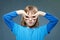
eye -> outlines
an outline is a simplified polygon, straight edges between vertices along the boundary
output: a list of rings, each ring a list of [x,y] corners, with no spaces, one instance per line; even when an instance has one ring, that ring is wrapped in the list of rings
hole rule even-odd
[[[37,16],[32,16],[34,18]]]
[[[26,16],[24,17],[28,18],[30,17]]]

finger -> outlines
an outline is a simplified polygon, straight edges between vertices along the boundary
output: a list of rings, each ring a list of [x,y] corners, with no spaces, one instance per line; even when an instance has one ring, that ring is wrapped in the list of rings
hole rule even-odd
[[[34,15],[38,17],[39,16],[39,12],[38,12]]]
[[[23,16],[24,17],[29,15],[27,13],[23,13],[22,17]]]

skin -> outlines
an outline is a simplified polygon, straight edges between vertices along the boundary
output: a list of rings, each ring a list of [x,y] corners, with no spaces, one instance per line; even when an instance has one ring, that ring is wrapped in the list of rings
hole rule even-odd
[[[37,13],[33,13],[32,11],[27,12],[27,13],[23,10],[19,10],[15,12],[19,13],[17,14],[22,14],[23,18],[24,16],[24,21],[25,21],[28,27],[30,27],[34,25],[38,17],[39,16],[43,16],[47,13],[41,11],[37,11]]]
[[[30,11],[28,12],[24,15],[23,14],[24,20],[26,23],[28,27],[30,27],[34,25],[37,20],[38,17],[36,13],[35,15],[34,13]]]

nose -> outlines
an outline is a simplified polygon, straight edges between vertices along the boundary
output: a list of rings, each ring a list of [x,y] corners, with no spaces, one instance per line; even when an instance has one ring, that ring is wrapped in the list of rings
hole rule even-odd
[[[32,18],[29,18],[29,21],[32,21]]]

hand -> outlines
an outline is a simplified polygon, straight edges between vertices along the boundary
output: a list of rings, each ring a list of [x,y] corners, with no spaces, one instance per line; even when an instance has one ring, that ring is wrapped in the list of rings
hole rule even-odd
[[[43,16],[47,13],[40,11],[39,11],[34,15],[39,16]]]
[[[19,10],[15,11],[17,12],[17,14],[21,15],[19,14],[26,15],[27,15],[25,11],[23,10]]]

